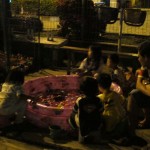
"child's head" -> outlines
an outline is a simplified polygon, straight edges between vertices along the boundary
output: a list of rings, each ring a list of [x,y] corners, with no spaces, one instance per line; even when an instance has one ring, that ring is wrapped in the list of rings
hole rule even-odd
[[[88,53],[88,57],[96,60],[100,60],[102,56],[102,52],[101,47],[97,46],[95,46],[91,45],[90,47],[89,45]]]
[[[80,85],[80,89],[85,95],[90,96],[94,96],[98,94],[99,93],[98,84],[97,80],[90,76],[84,76],[81,81]]]
[[[6,81],[4,82],[12,83],[23,84],[24,82],[24,74],[21,70],[17,69],[14,69],[9,72],[7,78],[6,76]]]
[[[104,89],[105,90],[110,89],[110,88],[112,81],[111,76],[109,74],[105,73],[103,73],[99,74],[99,76],[97,78],[98,84],[100,89]]]
[[[141,65],[141,66],[145,67],[150,68],[150,41],[145,41],[139,45],[138,50],[138,59]]]
[[[119,58],[118,54],[112,54],[108,56],[106,65],[111,68],[112,68],[116,67],[119,63]]]

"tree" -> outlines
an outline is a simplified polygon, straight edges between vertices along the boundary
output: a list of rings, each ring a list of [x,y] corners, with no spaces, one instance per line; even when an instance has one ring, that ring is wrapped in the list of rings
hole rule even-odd
[[[13,13],[16,14],[24,14],[25,12],[29,14],[36,14],[40,13],[42,15],[55,15],[57,14],[56,9],[56,0],[12,0],[11,6],[12,8]]]
[[[57,2],[56,4],[57,0],[41,0],[40,7],[40,13],[41,15],[45,15],[50,16],[57,15],[57,8],[56,10],[57,6]]]
[[[12,12],[15,14],[19,14],[21,11],[23,14],[24,10],[24,6],[23,8],[25,0],[12,0],[11,7]]]
[[[92,0],[58,0],[57,8],[59,16],[60,16],[60,23],[61,29],[59,34],[62,36],[72,38],[86,40],[93,39],[91,40],[97,39],[101,31],[105,30],[106,24],[102,23],[104,22],[99,22],[98,17],[98,15],[95,9],[94,4]],[[84,1],[84,5],[83,3]]]

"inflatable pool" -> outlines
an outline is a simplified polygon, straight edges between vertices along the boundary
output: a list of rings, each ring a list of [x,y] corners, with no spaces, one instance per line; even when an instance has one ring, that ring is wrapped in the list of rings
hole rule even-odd
[[[25,94],[33,96],[37,98],[37,102],[36,107],[33,107],[29,102],[26,114],[28,120],[32,123],[40,127],[46,127],[55,125],[59,126],[63,129],[66,130],[70,130],[70,127],[68,123],[68,119],[72,111],[72,109],[77,98],[80,95],[79,90],[79,77],[75,75],[64,75],[60,76],[52,76],[44,77],[33,80],[27,81],[24,85]]]
[[[71,130],[71,129],[68,123],[68,119],[72,111],[72,109],[77,98],[81,95],[79,91],[79,76],[75,75],[63,75],[59,76],[50,76],[37,78],[29,81],[25,82],[24,87],[25,94],[35,97],[36,101],[36,105],[32,105],[28,99],[28,104],[26,112],[26,116],[29,121],[33,124],[40,127],[47,128],[50,126],[59,126],[61,129],[66,130]],[[8,116],[0,116],[0,127],[3,127],[10,124],[10,120]],[[117,84],[113,83],[112,82],[111,89],[119,93],[122,93],[121,89]]]
[[[29,95],[33,96],[37,98],[37,102],[36,107],[34,107],[29,103],[26,114],[28,120],[32,123],[40,127],[46,127],[46,128],[50,126],[56,125],[60,127],[65,130],[70,130],[70,127],[68,123],[68,119],[71,113],[76,100],[81,94],[79,92],[79,76],[75,75],[64,75],[60,76],[52,76],[44,77],[28,81],[24,84],[24,89],[26,94]],[[117,92],[120,93],[122,92],[120,87],[114,83],[112,83],[111,88],[112,89]]]

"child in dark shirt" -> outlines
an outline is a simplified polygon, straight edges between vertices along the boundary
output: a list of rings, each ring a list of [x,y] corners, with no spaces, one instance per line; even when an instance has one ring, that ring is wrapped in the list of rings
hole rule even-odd
[[[79,97],[76,102],[74,106],[73,111],[70,117],[69,121],[71,126],[79,129],[79,140],[80,142],[84,142],[88,139],[90,139],[90,142],[94,141],[100,140],[100,132],[98,132],[102,124],[102,120],[101,118],[103,110],[103,106],[101,101],[97,96],[98,92],[99,92],[98,88],[98,84],[96,80],[96,79],[93,78],[88,76],[85,76],[81,82],[80,85],[80,89],[83,93],[83,96]],[[96,133],[98,134],[95,134]],[[91,140],[92,138],[92,141]]]

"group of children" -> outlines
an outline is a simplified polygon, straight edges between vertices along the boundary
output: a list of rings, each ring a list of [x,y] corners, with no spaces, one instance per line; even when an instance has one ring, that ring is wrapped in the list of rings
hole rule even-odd
[[[150,55],[149,51],[150,47],[150,42],[145,42],[140,45],[139,50],[139,60],[141,65],[144,69],[137,72],[138,76],[136,81],[133,85],[133,87],[126,87],[131,89],[135,88],[135,84],[136,82],[136,91],[132,91],[129,96],[128,100],[122,95],[111,90],[111,86],[112,82],[116,82],[120,87],[124,89],[126,85],[126,80],[123,72],[118,66],[119,60],[118,56],[115,54],[110,55],[107,59],[106,65],[102,59],[102,53],[100,48],[96,46],[89,46],[88,57],[83,60],[77,72],[80,77],[80,92],[82,92],[82,96],[77,99],[70,117],[69,122],[72,128],[78,129],[79,133],[79,142],[87,142],[100,143],[104,139],[111,141],[116,141],[113,139],[124,138],[121,140],[121,144],[126,145],[135,143],[141,146],[148,144],[145,140],[135,136],[135,126],[137,122],[137,108],[146,108],[144,112],[146,117],[145,122],[148,120],[150,104],[149,96],[150,96],[149,84],[150,74],[149,68],[150,60]],[[14,123],[19,124],[23,122],[23,117],[25,113],[28,98],[33,99],[29,96],[26,96],[23,91],[22,86],[24,82],[24,74],[22,71],[15,69],[11,70],[2,86],[0,94],[0,115],[10,115],[15,114],[16,116]],[[145,77],[145,73],[143,73],[145,68],[149,69],[148,70],[146,79]],[[130,137],[130,132],[132,135],[131,141],[125,137]],[[142,103],[140,98],[145,98],[145,101]]]
[[[111,90],[110,89],[110,85],[111,87],[112,80],[110,75],[106,73],[101,73],[96,79],[90,76],[83,76],[80,85],[80,89],[83,94],[83,96],[79,97],[76,102],[74,106],[73,111],[69,119],[69,122],[71,126],[75,129],[79,129],[79,141],[82,142],[94,142],[99,143],[105,139],[110,140],[114,138],[119,138],[124,135],[127,130],[127,120],[126,111],[124,107],[124,100],[123,96]]]
[[[126,96],[127,96],[130,91],[135,88],[136,77],[135,76],[133,70],[128,67],[126,68],[119,66],[120,61],[119,59],[119,55],[115,53],[109,54],[106,60],[106,62],[104,62],[103,58],[102,51],[101,47],[91,45],[93,46],[89,46],[87,56],[81,63],[79,67],[76,72],[79,76],[83,76],[88,75],[95,77],[99,74],[103,72],[104,73],[108,73],[111,77],[113,82],[117,83],[122,89],[125,97]]]
[[[72,113],[69,119],[69,122],[72,127],[79,129],[79,142],[99,142],[103,139],[107,138],[105,139],[115,142],[117,141],[111,139],[121,139],[118,144],[125,145],[134,145],[143,146],[147,144],[145,140],[137,136],[135,133],[138,117],[137,107],[141,108],[146,107],[144,110],[145,116],[149,116],[150,112],[149,85],[150,82],[148,82],[148,86],[144,83],[145,79],[145,75],[143,73],[140,79],[141,88],[138,84],[139,74],[137,78],[132,71],[133,70],[128,70],[129,75],[126,77],[123,69],[118,66],[119,62],[119,58],[117,54],[113,54],[109,55],[107,59],[106,64],[103,63],[101,48],[96,46],[90,46],[88,52],[87,58],[82,61],[76,73],[81,77],[82,81],[80,85],[80,89],[83,93],[83,96],[78,98],[75,105]],[[150,57],[149,52],[150,46],[150,42],[146,41],[140,45],[138,50],[139,56],[139,61],[142,67],[146,68],[148,70],[150,62]],[[117,83],[122,89],[124,93],[122,95],[111,90],[111,86],[112,82]],[[146,102],[143,104],[141,99],[138,101],[139,105],[134,102],[136,97],[138,100],[143,94],[143,98],[145,97]],[[146,122],[146,121],[150,124],[149,118],[147,117],[142,121]],[[146,77],[146,81],[150,80],[150,76]],[[138,89],[132,90],[138,87]],[[134,93],[135,97],[132,97]],[[139,93],[140,97],[138,97]],[[133,114],[135,117],[134,119]]]

